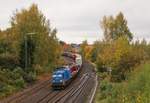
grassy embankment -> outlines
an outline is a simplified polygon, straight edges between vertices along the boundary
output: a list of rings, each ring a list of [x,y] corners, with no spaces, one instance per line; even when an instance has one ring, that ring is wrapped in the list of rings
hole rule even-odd
[[[1,99],[23,89],[26,87],[31,84],[33,84],[39,79],[37,79],[39,76],[49,72],[50,74],[51,69],[48,70],[47,68],[46,70],[41,72],[42,73],[39,73],[36,71],[32,69],[33,70],[29,70],[25,72],[22,68],[18,67],[12,70],[8,69],[1,69],[0,72],[0,99]]]
[[[124,82],[116,83],[113,82],[113,83],[109,81],[109,76],[108,76],[104,74],[100,74],[98,75],[102,77],[106,76],[104,80],[99,81],[100,83],[100,85],[98,86],[96,98],[95,102],[98,103],[150,103],[150,64],[149,62],[144,64],[143,64],[137,67],[135,67],[136,69],[130,73],[129,73],[127,77],[129,77]]]

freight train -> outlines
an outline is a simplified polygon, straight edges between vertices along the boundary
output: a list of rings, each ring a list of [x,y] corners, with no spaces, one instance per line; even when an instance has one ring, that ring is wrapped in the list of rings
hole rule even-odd
[[[73,53],[67,52],[69,53],[64,53],[63,56],[68,57],[72,59],[72,63],[61,67],[59,67],[53,72],[52,77],[52,83],[51,83],[53,88],[61,88],[59,87],[63,88],[67,86],[73,79],[74,78],[76,77],[80,70],[82,66],[82,59],[81,55],[74,53]]]

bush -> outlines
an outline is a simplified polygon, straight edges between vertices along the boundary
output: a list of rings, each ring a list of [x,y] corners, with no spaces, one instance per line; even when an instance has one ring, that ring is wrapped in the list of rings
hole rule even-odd
[[[12,69],[19,65],[19,64],[17,59],[18,58],[13,55],[15,54],[4,53],[0,54],[0,66],[4,68],[11,68]]]
[[[24,80],[23,76],[25,73],[21,68],[17,67],[16,68],[12,70],[8,69],[0,69],[0,98],[13,93],[15,91],[20,89],[24,87],[26,83]]]
[[[150,101],[150,69],[149,70],[150,64],[148,63],[145,64],[140,66],[134,69],[134,71],[129,74],[128,80],[125,81],[121,83],[111,83],[110,81],[106,80],[101,81],[100,83],[99,94],[97,96],[98,100],[97,98],[98,103],[130,103],[149,103]]]
[[[34,65],[35,71],[37,74],[38,75],[44,73],[44,71],[43,67],[42,67],[39,65]]]
[[[1,98],[13,93],[16,89],[15,87],[11,85],[6,85],[6,84],[0,87],[2,87],[0,90],[0,98]]]
[[[141,66],[136,69],[140,69],[139,70],[132,73],[131,74],[130,78],[129,76],[129,80],[128,85],[124,88],[126,88],[125,94],[127,94],[128,101],[133,101],[143,103],[149,103],[150,101],[150,74],[149,76],[150,72],[150,68],[149,70],[150,64],[147,63],[147,64]]]
[[[100,89],[102,93],[102,98],[106,98],[106,97],[111,95],[112,88],[112,84],[109,82],[105,80],[104,80],[101,82]]]
[[[16,80],[15,79],[14,83],[17,88],[23,88],[25,86],[25,82],[23,78],[20,78]]]
[[[31,71],[27,73],[25,73],[24,77],[23,77],[26,82],[30,83],[36,80],[36,72],[32,71]]]
[[[106,72],[102,72],[104,73],[99,72],[98,74],[100,78],[100,79],[104,79],[108,77],[108,73]]]
[[[15,79],[20,79],[20,76],[21,78],[24,74],[25,73],[22,68],[18,67],[16,68],[12,71],[12,77],[15,81]],[[14,74],[15,74],[15,75],[14,76]]]

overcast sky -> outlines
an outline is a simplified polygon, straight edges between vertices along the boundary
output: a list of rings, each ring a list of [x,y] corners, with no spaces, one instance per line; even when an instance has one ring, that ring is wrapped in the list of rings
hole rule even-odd
[[[38,5],[40,9],[46,17],[48,19],[51,21],[51,26],[55,27],[59,30],[58,31],[57,37],[61,40],[63,40],[69,43],[73,42],[74,43],[79,43],[83,41],[84,40],[88,40],[89,44],[96,40],[102,39],[103,37],[103,32],[99,25],[104,15],[115,15],[119,13],[120,11],[124,13],[124,15],[128,21],[128,25],[130,29],[134,34],[134,39],[140,39],[144,38],[150,41],[150,1],[148,0],[0,0],[0,29],[4,29],[10,26],[9,20],[15,10],[17,9],[19,10],[23,8],[27,8],[33,3],[39,4]]]

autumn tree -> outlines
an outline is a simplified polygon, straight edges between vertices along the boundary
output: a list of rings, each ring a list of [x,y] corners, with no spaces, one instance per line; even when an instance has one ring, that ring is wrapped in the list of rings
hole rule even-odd
[[[131,41],[133,37],[133,36],[128,27],[127,22],[127,21],[124,16],[123,13],[120,12],[116,17],[111,16],[105,17],[107,16],[104,16],[102,21],[101,22],[101,26],[104,32],[104,37],[105,41],[111,42],[112,41],[117,39],[122,36],[126,36],[129,41]]]
[[[13,47],[13,42],[11,32],[11,28],[7,28],[6,30],[0,31],[0,53],[13,53],[14,51],[12,45]]]
[[[7,29],[0,32],[0,67],[8,68],[12,68],[16,67],[19,63],[18,62],[16,54],[15,56],[15,51],[14,47],[13,43],[14,45],[13,36],[11,34],[11,28],[7,28]]]
[[[56,62],[57,56],[58,53],[59,55],[59,49],[58,51],[59,46],[58,39],[57,41],[56,35],[57,31],[56,29],[52,29],[50,26],[49,19],[48,21],[44,15],[43,15],[41,11],[39,11],[38,6],[35,4],[34,4],[28,9],[23,9],[20,11],[16,11],[13,16],[11,20],[12,31],[13,29],[12,35],[15,35],[16,43],[17,53],[19,56],[20,62],[22,67],[24,67],[25,59],[25,49],[27,49],[28,53],[28,61],[31,60],[31,62],[28,62],[28,66],[30,63],[31,65],[36,64],[38,64],[42,66],[45,66],[50,63],[50,64],[54,64],[51,62]],[[27,48],[25,47],[25,43],[27,43]]]
[[[104,48],[107,44],[106,42],[102,41],[95,41],[93,45],[93,47],[91,51],[91,60],[92,62],[96,62],[96,60],[99,54],[101,54]]]
[[[131,60],[132,60],[131,56],[133,55],[129,56],[131,54],[132,50],[130,45],[128,41],[125,37],[121,37],[119,38],[111,44],[104,47],[102,51],[98,55],[97,60],[96,62],[99,69],[99,71],[107,71],[108,68],[112,68],[112,70],[113,76],[117,76],[117,79],[122,79],[124,78],[124,74],[128,72],[129,71],[130,71],[131,64],[132,64]],[[105,68],[106,70],[103,69]]]
[[[85,58],[86,50],[85,49],[88,44],[86,39],[85,41],[83,41],[80,47],[80,51],[82,56],[84,57],[82,58]]]

